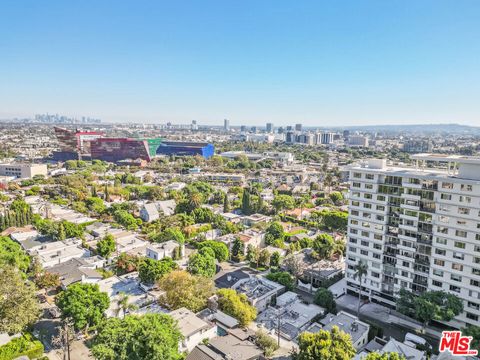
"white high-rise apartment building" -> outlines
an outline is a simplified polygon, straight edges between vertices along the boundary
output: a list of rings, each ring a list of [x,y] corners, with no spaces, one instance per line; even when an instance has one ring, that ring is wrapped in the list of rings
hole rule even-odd
[[[360,261],[368,263],[368,272],[362,283],[362,292],[373,300],[393,307],[401,287],[417,294],[427,291],[442,290],[456,295],[464,301],[464,311],[449,324],[460,327],[466,324],[480,325],[480,158],[422,154],[412,156],[417,165],[411,168],[388,166],[385,160],[374,159],[350,168],[349,218],[347,252],[347,291],[358,293],[358,279],[354,279],[354,266]]]

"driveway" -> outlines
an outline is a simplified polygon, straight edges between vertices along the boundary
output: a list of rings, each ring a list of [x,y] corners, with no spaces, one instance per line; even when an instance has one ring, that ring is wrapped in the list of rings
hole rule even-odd
[[[35,323],[33,332],[38,339],[43,343],[47,357],[52,360],[63,360],[63,351],[52,344],[53,338],[59,335],[58,329],[61,325],[61,319],[51,319],[44,317]],[[74,340],[70,346],[70,356],[71,360],[89,360],[93,359],[88,348],[82,340]]]

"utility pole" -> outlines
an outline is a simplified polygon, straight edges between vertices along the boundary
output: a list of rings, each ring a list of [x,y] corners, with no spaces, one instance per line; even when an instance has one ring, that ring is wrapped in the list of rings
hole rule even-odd
[[[68,357],[68,360],[72,360],[70,358],[70,340],[69,336],[70,332],[69,326],[67,322],[65,322],[65,329],[66,345]]]

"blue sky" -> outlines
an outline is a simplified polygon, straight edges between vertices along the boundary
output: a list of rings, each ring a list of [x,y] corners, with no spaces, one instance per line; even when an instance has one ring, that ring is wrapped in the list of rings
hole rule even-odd
[[[179,1],[107,0],[53,1],[3,1],[0,5],[0,119],[46,112],[99,117],[107,121],[158,122],[188,123],[195,118],[202,124],[220,124],[226,116],[232,125],[273,123],[283,125],[298,123],[315,126],[423,123],[460,123],[480,126],[480,0],[383,0],[301,1],[265,0]]]

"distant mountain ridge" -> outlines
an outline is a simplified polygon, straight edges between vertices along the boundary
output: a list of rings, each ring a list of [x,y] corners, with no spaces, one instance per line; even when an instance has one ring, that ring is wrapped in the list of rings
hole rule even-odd
[[[400,132],[407,133],[438,133],[461,134],[480,134],[480,127],[457,124],[451,123],[453,124],[419,124],[391,125],[368,125],[337,127],[333,127],[327,128],[333,130],[343,130],[369,132],[379,132],[396,133]]]

